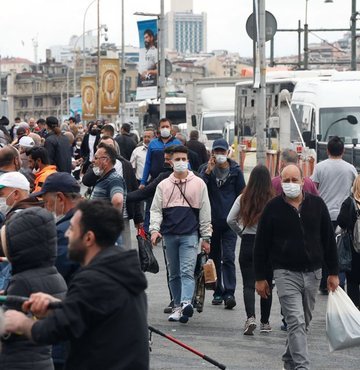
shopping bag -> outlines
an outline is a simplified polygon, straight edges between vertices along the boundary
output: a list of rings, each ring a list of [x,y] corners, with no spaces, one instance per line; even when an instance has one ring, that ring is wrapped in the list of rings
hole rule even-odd
[[[333,292],[329,292],[328,299],[326,317],[326,333],[329,345],[330,352],[356,346],[360,346],[360,312],[348,296],[340,286]]]
[[[217,277],[216,268],[214,263],[212,259],[208,259],[204,265],[203,266],[205,281],[205,286],[207,290],[213,290],[215,291],[217,283]]]
[[[336,235],[336,241],[338,254],[339,270],[341,272],[351,271],[352,259],[352,250],[351,252],[352,244],[351,237],[349,233],[345,230],[341,230],[341,232],[340,233]]]
[[[197,260],[195,269],[194,273],[195,283],[195,288],[194,293],[193,300],[192,300],[194,308],[196,308],[197,312],[201,313],[203,310],[204,303],[205,297],[205,280],[203,267],[206,262],[207,258],[207,255],[203,252],[202,252],[197,255]]]
[[[151,242],[151,240],[140,230],[137,236],[138,246],[139,257],[141,268],[143,272],[150,272],[155,274],[159,272],[159,266],[155,256],[154,256],[153,252],[153,248]]]

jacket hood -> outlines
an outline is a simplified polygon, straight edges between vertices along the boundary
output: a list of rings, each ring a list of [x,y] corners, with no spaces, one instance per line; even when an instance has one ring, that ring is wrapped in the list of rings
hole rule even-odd
[[[47,171],[52,171],[56,172],[57,168],[56,165],[48,165],[46,166],[41,170],[35,173],[35,176],[36,178],[39,177],[45,173],[49,172]]]
[[[120,284],[130,292],[136,295],[144,291],[147,287],[147,281],[145,276],[141,269],[138,254],[136,250],[124,251],[117,247],[107,247],[100,252],[84,269],[90,270],[94,270],[106,275],[118,284]]]
[[[39,207],[32,207],[15,213],[6,223],[6,237],[7,243],[6,254],[12,264],[13,274],[18,273],[26,270],[44,267],[53,266],[57,255],[57,236],[54,217],[51,213],[44,209]]]
[[[174,173],[173,173],[169,176],[169,180],[174,184],[177,184],[187,182],[187,183],[195,178],[196,176],[193,172],[189,170],[188,173],[187,177],[184,179],[179,179],[175,177]]]
[[[35,197],[31,197],[24,199],[15,204],[8,212],[6,216],[7,221],[15,212],[16,212],[32,207],[39,207],[44,208],[44,202],[39,200]]]

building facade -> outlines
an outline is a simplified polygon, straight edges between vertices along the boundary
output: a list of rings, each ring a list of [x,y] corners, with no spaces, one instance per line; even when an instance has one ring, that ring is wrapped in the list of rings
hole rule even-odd
[[[206,13],[196,14],[193,13],[193,7],[192,0],[188,0],[179,2],[173,0],[171,3],[171,11],[166,14],[166,23],[165,28],[166,30],[165,45],[167,49],[174,50],[181,54],[185,54],[206,52],[207,48],[207,17]]]

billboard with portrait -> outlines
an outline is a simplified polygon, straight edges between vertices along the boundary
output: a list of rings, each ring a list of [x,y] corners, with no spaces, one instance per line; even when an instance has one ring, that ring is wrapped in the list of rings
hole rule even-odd
[[[138,74],[138,78],[136,100],[157,98],[158,68],[158,34],[157,19],[152,19],[154,20],[138,21],[139,43],[140,49],[139,53]]]
[[[120,70],[119,59],[102,58],[100,61],[100,114],[119,115],[120,86]]]
[[[82,107],[82,120],[92,120],[96,119],[96,110],[97,106],[96,101],[97,100],[96,95],[96,76],[81,76],[81,85]]]

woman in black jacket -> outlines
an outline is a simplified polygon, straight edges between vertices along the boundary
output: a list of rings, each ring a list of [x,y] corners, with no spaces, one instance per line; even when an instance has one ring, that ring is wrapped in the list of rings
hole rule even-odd
[[[100,130],[95,122],[89,123],[88,132],[84,136],[80,149],[80,155],[83,160],[82,174],[85,174],[87,170],[93,159],[97,147],[100,140]]]
[[[62,133],[59,127],[59,123],[57,118],[52,116],[46,117],[46,128],[48,133],[44,142],[44,146],[47,150],[50,160],[50,164],[56,165],[58,171],[71,173],[72,167],[72,148],[68,138]]]
[[[341,228],[347,230],[352,236],[357,217],[360,212],[360,175],[358,175],[354,181],[352,189],[352,195],[347,198],[343,203],[339,214],[337,220],[338,224]],[[346,273],[347,289],[347,293],[355,305],[360,309],[360,292],[359,288],[360,282],[360,254],[356,252],[354,248],[352,248],[352,261],[351,270]],[[355,207],[354,200],[356,204]]]
[[[27,297],[36,292],[45,292],[61,299],[65,297],[67,288],[64,280],[54,265],[57,253],[57,236],[54,218],[51,213],[40,207],[32,207],[15,214],[7,222],[1,234],[2,246],[5,254],[12,265],[12,276],[5,295],[15,295]],[[2,337],[2,351],[0,355],[0,369],[13,370],[53,370],[54,366],[51,356],[51,346],[35,344],[24,336],[19,334]],[[21,311],[21,305],[8,307]]]

